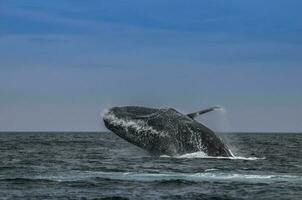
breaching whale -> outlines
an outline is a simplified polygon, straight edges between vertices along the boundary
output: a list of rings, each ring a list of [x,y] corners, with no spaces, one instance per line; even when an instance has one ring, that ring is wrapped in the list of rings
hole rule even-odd
[[[104,113],[103,118],[104,123],[107,128],[125,140],[155,155],[178,155],[202,151],[209,156],[233,157],[233,155],[229,149],[218,136],[216,136],[214,132],[202,124],[195,120],[196,117],[214,110],[220,107],[214,107],[185,115],[172,108],[160,108],[162,109],[133,106],[127,106],[123,107],[113,107]]]

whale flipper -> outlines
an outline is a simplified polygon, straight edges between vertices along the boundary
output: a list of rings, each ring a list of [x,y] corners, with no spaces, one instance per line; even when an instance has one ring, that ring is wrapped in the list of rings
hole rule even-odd
[[[189,117],[193,119],[194,119],[198,116],[218,109],[221,109],[221,107],[217,106],[213,107],[207,109],[192,113],[186,115]]]

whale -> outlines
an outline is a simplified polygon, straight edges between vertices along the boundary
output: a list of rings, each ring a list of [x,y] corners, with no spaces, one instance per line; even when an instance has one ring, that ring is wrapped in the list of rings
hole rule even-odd
[[[103,119],[105,126],[111,131],[128,142],[141,148],[154,155],[167,155],[171,156],[180,155],[202,151],[209,156],[230,157],[234,157],[231,151],[219,136],[218,136],[210,129],[196,120],[197,117],[220,108],[216,106],[196,112],[187,114],[183,114],[173,108],[153,108],[137,106],[123,106],[121,107],[113,107],[104,112]]]

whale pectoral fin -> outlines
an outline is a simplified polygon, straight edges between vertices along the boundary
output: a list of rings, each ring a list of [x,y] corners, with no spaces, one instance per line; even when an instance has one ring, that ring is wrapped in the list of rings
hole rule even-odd
[[[194,119],[198,116],[218,109],[221,109],[221,107],[215,106],[216,107],[212,107],[207,109],[192,113],[186,115],[189,117],[193,119]]]

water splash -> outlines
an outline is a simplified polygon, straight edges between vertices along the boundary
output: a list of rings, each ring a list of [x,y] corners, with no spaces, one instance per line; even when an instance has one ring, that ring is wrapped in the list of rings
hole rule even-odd
[[[217,113],[219,116],[217,122],[218,129],[220,133],[217,134],[224,142],[230,151],[233,157],[238,158],[245,158],[237,155],[239,154],[240,156],[240,151],[237,147],[236,143],[237,143],[238,138],[233,135],[229,134],[230,133],[232,129],[230,121],[229,122],[228,112],[226,108],[222,106],[219,106],[220,108]],[[222,134],[223,133],[225,134]]]
[[[224,107],[220,106],[220,109],[217,111],[219,111],[218,113],[220,118],[219,125],[221,130],[219,131],[224,132],[230,132],[231,128],[230,122],[229,122],[227,109]]]
[[[264,157],[260,158],[256,157],[244,157],[240,156],[228,157],[219,157],[209,156],[204,152],[201,151],[199,152],[190,153],[176,156],[171,156],[163,155],[159,157],[166,158],[170,158],[187,159],[218,159],[235,160],[248,160],[252,161],[256,160],[260,160],[267,159]]]

